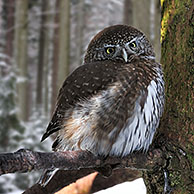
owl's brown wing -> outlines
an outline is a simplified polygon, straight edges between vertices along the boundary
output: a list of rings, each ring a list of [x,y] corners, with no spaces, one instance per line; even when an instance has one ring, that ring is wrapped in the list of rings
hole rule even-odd
[[[56,109],[53,116],[51,121],[48,126],[46,131],[43,136],[41,141],[45,140],[48,136],[61,129],[64,121],[65,113],[74,107],[78,106],[78,102],[85,100],[90,99],[91,96],[98,94],[101,90],[105,90],[110,84],[116,82],[118,72],[124,64],[120,64],[109,61],[104,61],[102,62],[95,62],[86,64],[79,67],[71,74],[67,78],[64,82],[59,92]]]

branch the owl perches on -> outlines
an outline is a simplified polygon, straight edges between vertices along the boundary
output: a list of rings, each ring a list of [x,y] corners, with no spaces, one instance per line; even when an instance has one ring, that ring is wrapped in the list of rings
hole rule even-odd
[[[131,168],[139,170],[148,170],[153,168],[157,164],[161,166],[163,162],[162,157],[162,152],[156,149],[148,152],[148,154],[134,153],[126,157],[122,158],[112,157],[108,157],[105,159],[95,156],[91,153],[87,151],[76,151],[54,152],[37,152],[26,149],[21,149],[16,152],[12,153],[6,153],[0,154],[0,175],[18,172],[22,173],[29,172],[33,170],[38,170],[52,168],[58,168],[66,170],[78,170],[82,168],[94,169],[106,166],[109,166],[113,168]],[[104,173],[100,171],[102,174]]]

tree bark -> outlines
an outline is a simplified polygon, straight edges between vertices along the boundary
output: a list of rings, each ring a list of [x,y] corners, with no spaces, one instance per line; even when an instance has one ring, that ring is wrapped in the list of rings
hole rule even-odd
[[[133,4],[132,0],[125,0],[124,3],[123,19],[123,23],[129,25],[133,25]]]
[[[5,59],[7,63],[7,64],[11,64],[10,63],[9,59],[13,57],[13,48],[14,32],[14,17],[15,5],[15,1],[13,0],[6,0],[8,1],[3,1],[4,5],[5,3],[6,19],[6,28],[5,26],[6,32],[6,37],[5,52],[4,50],[5,54],[10,58]]]
[[[193,193],[194,189],[193,180],[194,182],[194,152],[193,154],[194,146],[194,118],[194,95],[193,84],[194,76],[193,71],[194,57],[193,52],[194,38],[194,1],[186,1],[188,0],[176,1],[165,0],[161,1],[162,7],[161,40],[162,44],[161,63],[163,64],[165,77],[166,99],[166,106],[160,128],[159,128],[158,133],[155,139],[155,146],[161,147],[167,158],[165,166],[162,168],[156,168],[151,172],[144,173],[144,179],[147,187],[148,193],[161,193],[165,190],[168,193],[177,193],[186,194]]]
[[[58,92],[62,85],[69,72],[69,56],[70,38],[70,1],[68,0],[60,0],[59,11],[60,11],[59,29],[59,51],[58,70],[58,74],[57,90]]]
[[[53,114],[55,107],[58,92],[69,72],[69,58],[70,38],[70,1],[68,0],[57,0],[56,3],[56,13],[55,22],[57,25],[55,30],[54,39],[54,51],[53,68],[53,72],[52,79],[53,77],[52,84],[52,106],[51,111]]]
[[[149,154],[145,154],[138,152],[131,154],[128,156],[123,158],[111,157],[104,158],[95,156],[90,152],[81,150],[77,151],[56,152],[44,153],[40,152],[36,152],[26,149],[22,149],[16,152],[0,154],[0,175],[9,173],[22,172],[28,172],[32,170],[38,170],[43,169],[56,168],[63,169],[63,171],[60,171],[49,183],[46,189],[50,188],[48,193],[51,193],[57,190],[62,188],[75,180],[96,170],[103,174],[105,176],[109,176],[112,174],[112,170],[116,169],[129,168],[140,170],[151,170],[155,166],[163,166],[164,161],[163,159],[163,153],[158,149],[150,150]],[[35,185],[31,191],[35,189],[37,192],[37,187],[41,190],[40,185]],[[72,169],[74,172],[74,176],[70,176]],[[76,172],[79,174],[79,177],[75,176]]]
[[[27,102],[28,96],[27,90],[28,85],[28,81],[27,62],[27,28],[28,20],[27,22],[28,16],[27,18],[28,4],[28,0],[22,1],[23,0],[18,0],[14,3],[16,3],[15,21],[16,29],[15,27],[14,42],[14,57],[19,70],[18,71],[18,75],[19,79],[18,84],[18,97],[19,115],[18,115],[21,120],[27,120],[28,118],[28,100]]]
[[[154,49],[154,50],[156,54],[156,60],[159,61],[160,61],[161,56],[161,52],[160,35],[160,31],[161,25],[160,27],[161,19],[161,11],[160,0],[149,0],[151,1],[150,8],[151,13],[150,18],[150,38],[152,42]]]
[[[44,61],[44,53],[45,45],[46,31],[45,27],[46,17],[45,13],[47,4],[48,2],[46,0],[42,0],[41,5],[41,24],[40,28],[39,45],[38,59],[37,68],[37,74],[36,91],[36,105],[39,109],[42,104],[43,88],[43,69],[45,64]]]
[[[51,64],[49,59],[50,54],[49,49],[51,42],[51,34],[53,34],[53,30],[50,26],[50,24],[54,23],[54,17],[52,12],[53,8],[52,9],[51,1],[49,1],[45,0],[46,8],[45,7],[46,11],[47,12],[42,14],[46,14],[45,19],[45,25],[44,27],[45,31],[44,35],[45,35],[44,55],[44,99],[44,112],[46,116],[49,116],[49,112],[50,108],[49,103],[50,98],[49,91],[50,86],[49,81],[49,75],[50,71],[49,70],[51,66]]]
[[[75,38],[76,44],[76,51],[75,60],[77,65],[80,66],[83,62],[83,31],[85,26],[84,21],[84,17],[85,11],[84,7],[85,1],[83,0],[78,2],[78,6],[76,16],[76,22],[77,20],[76,27],[76,40]]]
[[[59,52],[59,2],[61,1],[57,0],[56,0],[55,11],[55,17],[54,22],[56,26],[55,25],[53,41],[54,43],[53,55],[52,70],[52,87],[51,104],[51,115],[54,112],[55,108],[56,101],[57,97],[58,90],[57,86],[58,68],[58,64],[59,56],[58,58]]]
[[[150,0],[137,0],[139,1],[133,0],[133,25],[137,28],[143,31],[147,37],[149,37],[150,40]],[[147,18],[146,19],[147,22],[144,22],[146,21],[142,18]]]
[[[157,61],[161,60],[160,59],[160,51],[161,53],[160,46],[160,18],[161,20],[160,11],[160,7],[159,0],[137,0],[139,1],[132,0],[133,8],[132,16],[133,18],[132,25],[137,28],[143,31],[149,39],[154,47],[155,52]]]

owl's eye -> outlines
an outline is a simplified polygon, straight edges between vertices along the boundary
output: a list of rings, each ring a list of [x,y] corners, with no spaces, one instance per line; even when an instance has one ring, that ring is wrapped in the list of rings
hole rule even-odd
[[[137,47],[136,43],[135,42],[131,42],[130,44],[129,42],[129,47],[133,49]]]
[[[105,50],[108,55],[112,55],[115,51],[115,48],[111,47],[107,47],[109,48],[105,48],[107,49]]]

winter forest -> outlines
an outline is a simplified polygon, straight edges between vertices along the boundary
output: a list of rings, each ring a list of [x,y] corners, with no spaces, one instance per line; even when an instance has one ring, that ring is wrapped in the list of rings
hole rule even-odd
[[[12,152],[22,148],[26,148],[38,151],[51,151],[52,137],[41,143],[40,140],[46,128],[54,110],[58,92],[65,78],[76,68],[82,64],[84,54],[89,42],[96,33],[108,26],[116,24],[125,24],[134,26],[144,32],[152,43],[156,54],[157,61],[159,62],[161,57],[160,35],[161,15],[160,0],[49,0],[0,0],[0,124],[0,152]],[[41,173],[37,171],[23,174],[10,174],[0,177],[0,193],[14,193],[14,191],[18,191],[22,192],[37,182]]]

